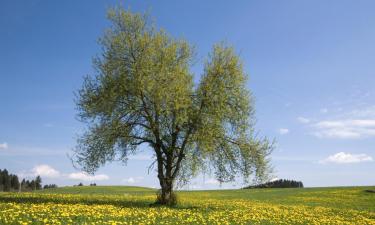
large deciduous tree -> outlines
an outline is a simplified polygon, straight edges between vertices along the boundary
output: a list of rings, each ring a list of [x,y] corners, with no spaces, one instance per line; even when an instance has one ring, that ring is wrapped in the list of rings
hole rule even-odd
[[[136,154],[140,145],[147,144],[153,151],[161,191],[158,201],[162,204],[173,204],[173,189],[178,181],[185,183],[194,176],[209,169],[220,182],[229,182],[241,177],[247,182],[252,178],[263,180],[268,172],[268,157],[272,149],[272,144],[265,138],[258,138],[254,130],[254,106],[250,92],[246,88],[247,77],[240,60],[232,48],[222,44],[215,45],[204,65],[204,70],[199,82],[195,82],[191,70],[194,53],[190,44],[183,40],[173,38],[163,31],[156,29],[147,16],[140,14],[135,14],[120,8],[109,10],[108,17],[112,24],[100,40],[102,54],[94,59],[95,75],[86,77],[82,87],[77,93],[77,102],[80,118],[88,124],[88,129],[78,140],[74,160],[86,172],[93,173],[108,161],[119,160],[126,161],[129,155]]]

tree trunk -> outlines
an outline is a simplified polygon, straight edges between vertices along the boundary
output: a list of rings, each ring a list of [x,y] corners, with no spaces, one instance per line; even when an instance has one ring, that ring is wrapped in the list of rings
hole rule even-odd
[[[176,198],[173,192],[173,179],[171,178],[166,178],[159,176],[160,185],[161,187],[161,191],[158,196],[157,203],[165,205],[175,205],[176,203]]]
[[[171,154],[166,155],[166,159],[162,156],[161,152],[160,145],[157,145],[155,149],[157,160],[158,170],[157,168],[159,181],[160,182],[161,190],[158,194],[156,203],[159,204],[172,206],[177,204],[177,200],[175,195],[173,191],[173,186],[176,175],[175,172],[178,170],[179,166],[176,166],[175,170],[173,173],[173,154],[172,156],[173,151],[170,151]],[[180,159],[179,161],[177,164],[180,164]]]

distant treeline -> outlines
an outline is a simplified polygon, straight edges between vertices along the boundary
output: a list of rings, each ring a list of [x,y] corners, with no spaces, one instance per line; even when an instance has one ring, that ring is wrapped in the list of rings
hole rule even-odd
[[[33,180],[29,180],[23,179],[20,183],[18,176],[14,174],[10,174],[6,169],[2,170],[0,168],[0,192],[21,191],[29,191],[38,190],[42,189],[42,180],[40,176],[38,176],[34,179]],[[54,184],[53,184],[49,185],[45,185],[44,188],[54,188],[58,186]]]
[[[85,185],[81,182],[77,185],[73,185],[73,187],[82,186],[83,186]],[[90,186],[97,186],[97,184],[95,183],[90,183],[89,187]]]
[[[18,178],[17,175],[11,174],[10,175],[6,169],[2,170],[0,168],[0,191],[7,191],[18,190],[20,186],[20,183]]]
[[[278,180],[272,181],[261,184],[249,186],[244,188],[244,189],[257,188],[302,188],[304,187],[302,182],[301,181],[297,181],[284,179],[280,179]]]
[[[48,184],[50,185],[45,185],[44,184],[43,189],[48,189],[55,188],[59,187],[55,184]]]

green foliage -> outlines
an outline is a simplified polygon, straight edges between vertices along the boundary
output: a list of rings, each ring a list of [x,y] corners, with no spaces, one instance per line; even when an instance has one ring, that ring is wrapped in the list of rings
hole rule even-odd
[[[136,154],[139,145],[148,144],[154,151],[158,175],[162,190],[169,192],[176,179],[184,183],[199,172],[213,168],[217,179],[221,182],[233,181],[236,177],[241,176],[247,181],[251,176],[260,181],[266,180],[269,169],[268,157],[272,149],[272,144],[266,139],[256,137],[254,130],[254,104],[249,90],[245,88],[247,76],[244,72],[241,61],[232,48],[222,43],[215,45],[205,65],[204,72],[199,83],[193,83],[194,78],[190,69],[194,54],[192,46],[184,40],[171,38],[165,31],[156,29],[149,21],[148,17],[118,8],[109,11],[108,17],[113,24],[99,41],[104,52],[94,60],[94,66],[97,72],[94,76],[87,76],[82,87],[77,94],[77,103],[80,118],[88,124],[88,131],[79,138],[74,160],[84,170],[91,173],[108,161],[119,160],[126,162],[129,155]]]
[[[35,189],[38,190],[42,189],[42,180],[40,176],[38,175],[35,180]]]
[[[13,175],[8,173],[8,172],[5,168],[4,170],[0,170],[0,191],[12,191],[10,190],[15,187],[11,186],[12,182],[12,179]]]
[[[42,180],[40,176],[36,176],[35,180],[31,180],[31,181],[23,179],[21,184],[17,175],[8,173],[7,169],[1,170],[0,168],[0,192],[3,191],[7,192],[12,191],[20,191],[20,187],[22,192],[23,191],[40,190],[42,187]]]
[[[277,180],[271,181],[264,183],[255,185],[247,186],[249,187],[244,187],[244,189],[259,188],[302,188],[304,187],[302,182],[300,181],[291,180],[285,179],[279,179]]]
[[[49,185],[45,185],[44,184],[43,189],[54,189],[58,187],[56,184],[50,184]]]

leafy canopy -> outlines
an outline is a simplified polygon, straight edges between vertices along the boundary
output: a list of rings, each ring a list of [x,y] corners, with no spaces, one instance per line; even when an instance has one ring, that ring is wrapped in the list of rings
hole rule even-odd
[[[76,95],[80,118],[88,124],[88,130],[78,139],[75,160],[85,171],[92,173],[107,162],[117,160],[126,161],[130,155],[136,154],[141,144],[148,144],[153,150],[158,167],[158,175],[185,182],[202,171],[213,170],[216,177],[220,182],[232,181],[239,175],[247,180],[252,174],[257,179],[264,180],[269,170],[268,156],[272,149],[272,144],[265,138],[257,138],[254,129],[254,105],[252,96],[246,86],[247,77],[241,61],[232,48],[222,43],[215,45],[204,65],[204,70],[199,82],[195,84],[191,68],[194,55],[192,46],[184,40],[173,38],[164,31],[156,29],[147,16],[119,9],[112,9],[107,13],[112,25],[99,41],[102,47],[102,54],[94,59],[95,75],[86,77],[83,85]]]

